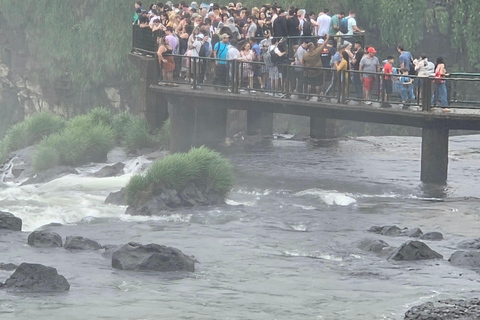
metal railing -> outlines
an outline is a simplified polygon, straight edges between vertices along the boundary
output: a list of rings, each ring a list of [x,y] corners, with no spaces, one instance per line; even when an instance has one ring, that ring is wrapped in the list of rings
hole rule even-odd
[[[440,104],[438,89],[444,86],[447,93],[447,104],[453,108],[459,108],[480,109],[480,77],[467,77],[453,74],[443,79],[425,78],[409,75],[414,82],[406,88],[400,81],[401,75],[394,74],[388,76],[392,82],[392,91],[387,100],[386,91],[386,75],[382,73],[356,71],[358,70],[339,71],[329,68],[310,68],[305,66],[284,64],[270,67],[259,61],[249,61],[217,59],[206,57],[195,57],[174,55],[182,64],[181,73],[174,78],[174,84],[189,84],[193,90],[210,87],[236,94],[245,92],[255,94],[265,93],[270,95],[289,99],[320,100],[346,104],[349,100],[369,103],[374,102],[383,107],[388,107],[392,104],[402,104],[405,108],[416,106],[427,112],[433,107],[447,106]],[[363,77],[373,78],[368,100],[363,94]],[[277,86],[274,85],[277,74],[282,76]],[[436,92],[436,99],[432,99]]]

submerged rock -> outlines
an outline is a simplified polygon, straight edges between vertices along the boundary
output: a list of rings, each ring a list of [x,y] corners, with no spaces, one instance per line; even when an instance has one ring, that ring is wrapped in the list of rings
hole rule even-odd
[[[108,166],[106,166],[101,169],[93,174],[94,177],[102,178],[107,177],[113,177],[117,176],[122,175],[124,174],[124,170],[125,164],[121,163],[122,162],[117,162],[116,164]]]
[[[97,242],[96,241],[81,237],[82,236],[67,236],[66,239],[65,243],[64,248],[68,250],[98,250],[102,248],[102,246]]]
[[[6,212],[0,211],[0,229],[5,229],[15,231],[21,231],[22,227],[22,220],[19,218],[8,212]]]
[[[480,250],[480,238],[476,238],[478,239],[473,239],[461,241],[457,246],[460,249],[467,249]]]
[[[371,227],[366,231],[378,234],[381,234],[382,230],[383,230],[384,226],[373,226]]]
[[[399,236],[404,235],[401,229],[395,225],[391,226],[386,226],[382,228],[381,234],[387,236]]]
[[[78,174],[78,171],[71,167],[67,166],[58,166],[38,173],[32,177],[31,177],[25,182],[21,185],[44,183],[57,179],[66,175],[73,174]]]
[[[363,239],[357,244],[357,248],[358,248],[364,251],[368,251],[376,253],[380,253],[383,249],[389,247],[389,245],[385,242],[386,241],[369,238],[365,238],[367,239]]]
[[[57,270],[53,267],[49,267],[38,264],[22,263],[10,277],[6,281],[2,288],[12,288],[35,292],[56,292],[69,291],[70,285],[64,276],[58,274]]]
[[[423,231],[419,228],[414,228],[410,230],[407,230],[407,236],[409,237],[413,237],[417,238],[423,235]]]
[[[421,236],[420,237],[421,240],[425,240],[438,241],[443,240],[443,234],[439,232],[430,232],[426,233]]]
[[[143,245],[135,242],[131,242],[117,248],[113,253],[112,258],[112,267],[118,269],[124,270],[145,271],[159,271],[163,272],[172,271],[185,271],[194,272],[194,260],[184,254],[178,249],[155,244],[151,244]]]
[[[432,302],[428,302],[418,306],[413,307],[405,313],[404,320],[452,320],[456,319],[461,320],[478,320],[480,317],[480,299],[476,298],[469,300],[455,300],[451,299],[438,301],[434,303]]]
[[[426,244],[420,241],[407,241],[394,251],[388,259],[398,261],[409,261],[431,259],[443,259],[443,256],[429,248]]]
[[[36,230],[31,233],[28,237],[27,243],[31,246],[36,247],[62,247],[62,240],[61,236],[56,233],[44,230]]]
[[[15,270],[18,266],[14,264],[10,263],[0,263],[0,270],[9,271],[11,271]]]
[[[453,265],[456,266],[464,267],[473,269],[478,270],[480,269],[480,252],[464,251],[455,251],[451,256],[448,261]]]
[[[120,205],[124,206],[126,205],[125,188],[123,188],[119,191],[115,192],[111,192],[107,197],[104,202],[106,204]]]

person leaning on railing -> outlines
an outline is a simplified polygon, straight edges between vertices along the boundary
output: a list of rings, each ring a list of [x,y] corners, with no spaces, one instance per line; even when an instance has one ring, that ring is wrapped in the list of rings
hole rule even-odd
[[[227,69],[226,60],[228,51],[229,41],[229,35],[225,33],[221,35],[221,41],[216,43],[214,49],[213,53],[215,59],[222,59],[215,62],[215,76],[213,82],[214,85],[219,85],[226,86],[227,73]]]

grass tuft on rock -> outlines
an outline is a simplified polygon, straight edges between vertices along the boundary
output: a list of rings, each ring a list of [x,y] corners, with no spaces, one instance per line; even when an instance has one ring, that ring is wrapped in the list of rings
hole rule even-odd
[[[152,166],[146,173],[132,177],[126,188],[127,202],[130,205],[134,205],[138,196],[153,186],[163,186],[170,189],[174,189],[180,193],[188,184],[192,182],[205,189],[211,189],[223,198],[226,196],[233,186],[233,167],[230,161],[218,152],[209,149],[205,147],[191,149],[188,153],[177,153],[167,156],[161,160],[155,162]]]
[[[148,125],[146,121],[138,118],[133,118],[126,126],[123,139],[123,143],[127,150],[133,150],[145,148],[152,148],[158,145],[158,142],[155,135],[150,134]]]

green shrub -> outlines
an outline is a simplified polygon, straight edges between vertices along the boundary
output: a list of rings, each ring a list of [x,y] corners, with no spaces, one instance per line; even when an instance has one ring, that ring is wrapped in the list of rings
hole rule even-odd
[[[97,107],[88,112],[88,114],[87,114],[90,118],[93,124],[98,125],[96,124],[101,124],[111,126],[113,122],[112,115],[111,111],[109,109],[102,107]]]
[[[167,119],[160,129],[157,135],[157,140],[159,144],[163,146],[168,147],[170,142],[170,119]]]
[[[126,127],[126,130],[124,134],[124,138],[123,143],[127,150],[134,150],[144,148],[151,148],[157,145],[156,139],[154,135],[150,134],[148,125],[146,121],[138,118],[134,118]]]
[[[174,189],[180,193],[190,182],[194,182],[198,187],[202,186],[207,190],[212,188],[224,198],[233,186],[233,167],[229,160],[224,157],[219,153],[211,150],[205,147],[191,149],[188,153],[178,153],[167,156],[161,160],[155,162],[149,170],[144,174],[132,177],[126,188],[127,198],[127,204],[133,205],[140,193],[146,191],[152,184],[155,186],[159,185]]]
[[[134,121],[135,117],[134,115],[127,111],[123,111],[113,116],[112,126],[115,132],[117,139],[117,140],[122,141],[124,138],[126,134],[128,126]]]
[[[56,166],[60,164],[60,159],[59,155],[57,151],[53,146],[45,144],[41,144],[36,151],[33,160],[32,164],[35,172],[39,172]]]

